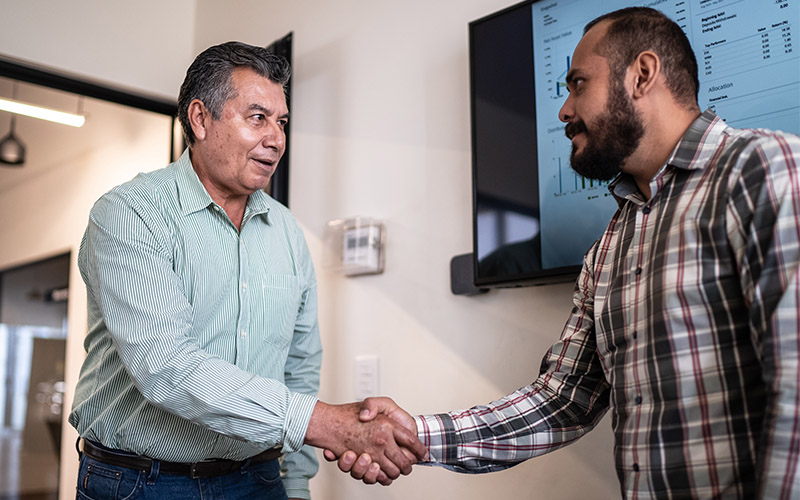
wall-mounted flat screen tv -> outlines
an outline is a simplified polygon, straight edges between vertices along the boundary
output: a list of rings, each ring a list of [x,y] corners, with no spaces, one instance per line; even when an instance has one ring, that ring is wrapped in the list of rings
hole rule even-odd
[[[573,50],[581,38],[584,24],[603,13],[629,6],[651,6],[664,12],[684,29],[698,57],[700,87],[699,100],[701,109],[711,108],[729,124],[739,128],[761,127],[800,133],[800,51],[797,42],[800,35],[800,0],[653,0],[649,1],[611,0],[541,0],[523,2],[469,24],[473,185],[474,262],[475,284],[480,287],[528,285],[575,279],[586,250],[599,237],[617,206],[605,183],[579,177],[569,166],[570,145],[557,114],[567,96],[565,79]]]

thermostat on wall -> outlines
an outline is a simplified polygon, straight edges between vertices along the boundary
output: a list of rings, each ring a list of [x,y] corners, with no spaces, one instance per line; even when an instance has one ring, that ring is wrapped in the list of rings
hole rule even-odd
[[[367,274],[378,274],[384,271],[384,239],[385,231],[383,223],[374,219],[363,217],[355,217],[347,219],[339,219],[329,222],[326,231],[326,267],[341,270],[346,276],[353,276]]]

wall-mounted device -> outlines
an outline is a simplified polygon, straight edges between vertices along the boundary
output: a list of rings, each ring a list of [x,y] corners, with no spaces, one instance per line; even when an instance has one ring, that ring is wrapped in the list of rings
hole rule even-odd
[[[324,267],[339,271],[348,276],[354,276],[368,274],[378,274],[383,272],[385,258],[384,254],[385,226],[381,221],[366,217],[352,217],[353,218],[331,220],[327,225],[324,237],[325,243]]]

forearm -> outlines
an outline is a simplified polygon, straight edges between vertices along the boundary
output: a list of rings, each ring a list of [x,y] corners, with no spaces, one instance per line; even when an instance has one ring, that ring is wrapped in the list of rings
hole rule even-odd
[[[429,450],[432,463],[460,472],[481,473],[503,470],[527,459],[550,452],[572,443],[591,430],[605,413],[608,407],[600,403],[586,413],[577,412],[569,408],[569,402],[561,401],[537,384],[533,384],[491,403],[466,410],[434,415],[415,416],[419,438]]]

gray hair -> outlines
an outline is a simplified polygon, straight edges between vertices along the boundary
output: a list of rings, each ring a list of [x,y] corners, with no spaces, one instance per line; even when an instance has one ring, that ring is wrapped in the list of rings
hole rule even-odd
[[[196,99],[200,100],[209,111],[213,120],[219,120],[226,102],[237,96],[230,80],[234,70],[238,68],[248,68],[282,86],[285,90],[292,71],[287,60],[281,56],[269,52],[266,48],[249,45],[244,43],[231,41],[208,48],[198,55],[188,69],[178,95],[178,117],[181,124],[186,142],[191,147],[195,141],[195,136],[189,121],[188,110],[189,104]]]

